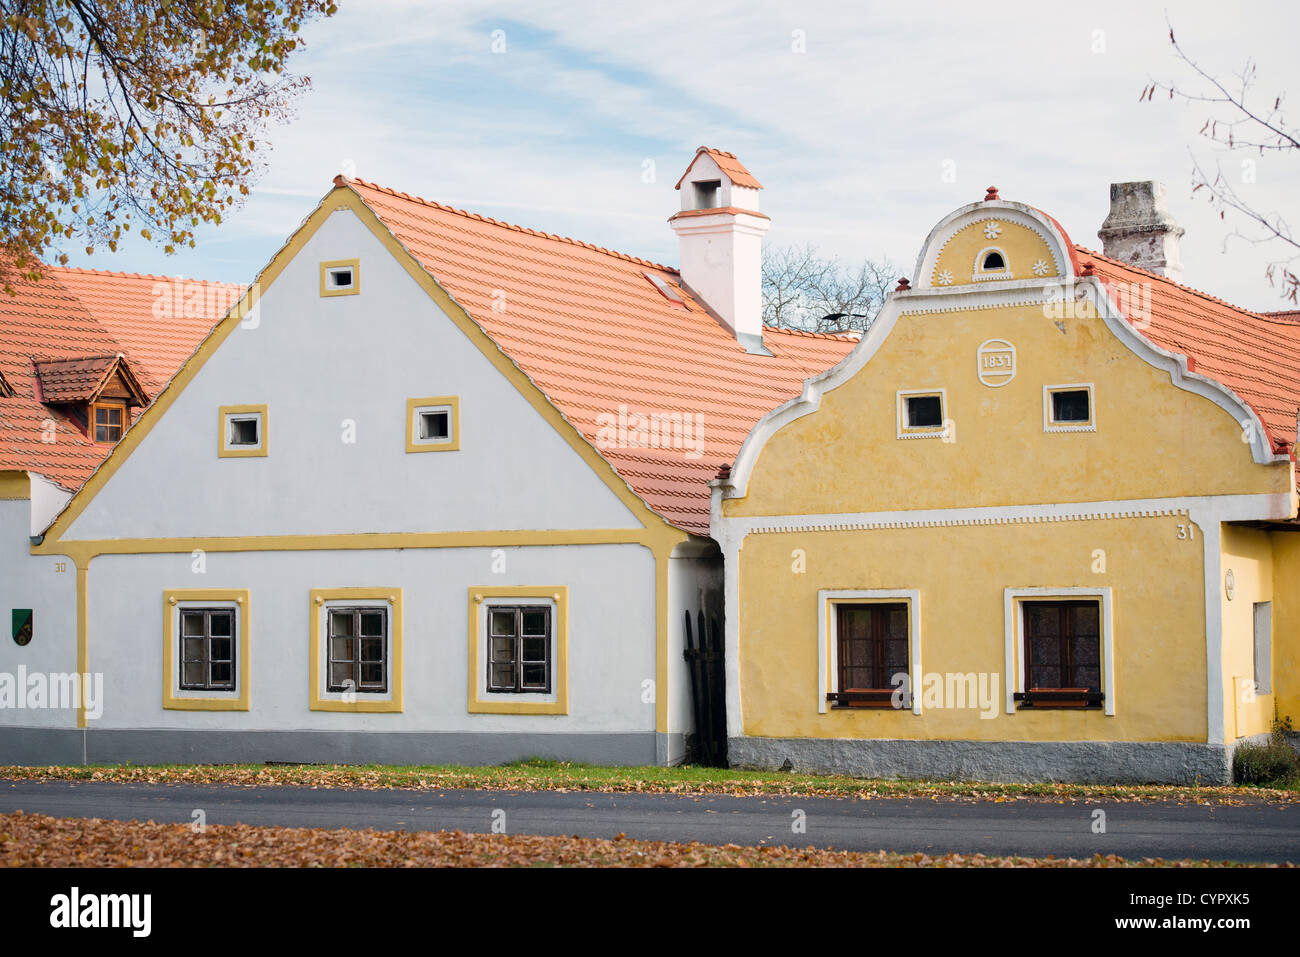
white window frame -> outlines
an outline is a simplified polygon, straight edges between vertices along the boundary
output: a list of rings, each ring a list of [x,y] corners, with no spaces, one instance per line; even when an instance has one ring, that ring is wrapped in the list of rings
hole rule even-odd
[[[477,700],[481,702],[499,702],[506,705],[519,704],[556,704],[559,700],[558,661],[559,649],[557,634],[559,619],[559,605],[553,598],[532,596],[489,596],[479,602],[477,612],[478,618],[479,664],[477,677]],[[551,670],[550,681],[551,689],[550,693],[532,692],[489,692],[487,678],[491,646],[488,613],[494,607],[525,607],[530,606],[547,608],[550,615],[548,658]]]
[[[172,665],[169,680],[171,697],[178,700],[202,701],[206,700],[238,702],[248,689],[243,688],[242,672],[247,647],[241,643],[244,626],[243,604],[233,599],[185,599],[176,601],[170,605],[171,618]],[[181,687],[180,675],[183,663],[182,611],[196,609],[211,609],[230,610],[233,615],[232,636],[235,659],[234,668],[234,687],[228,690],[218,689],[185,689]]]
[[[995,246],[990,246],[982,249],[975,258],[972,281],[988,281],[1013,278],[1009,258],[1003,248]],[[990,253],[998,253],[1002,258],[1004,266],[1000,269],[989,270],[982,267],[983,262]]]
[[[838,660],[837,619],[836,607],[840,604],[852,604],[856,602],[907,602],[909,617],[909,679],[912,704],[911,714],[922,715],[921,678],[923,674],[921,660],[920,589],[824,589],[818,591],[818,713],[825,714],[831,712],[826,695],[837,690]]]
[[[896,423],[897,439],[942,438],[947,435],[950,420],[949,409],[946,396],[946,389],[942,388],[900,390],[896,392]],[[940,426],[912,427],[907,426],[907,398],[927,396],[939,396],[941,404]]]
[[[1100,601],[1100,612],[1103,713],[1108,716],[1115,716],[1117,707],[1115,686],[1111,588],[1107,586],[1098,588],[1066,587],[1004,588],[1004,617],[1006,712],[1010,716],[1018,713],[1014,696],[1018,692],[1023,692],[1024,654],[1024,636],[1023,606],[1025,601],[1054,600],[1066,601],[1093,598]]]
[[[394,679],[395,649],[394,636],[396,608],[393,602],[386,598],[368,598],[342,597],[326,599],[317,604],[315,610],[318,620],[319,636],[317,697],[322,702],[369,703],[393,703],[396,685]],[[328,614],[331,608],[374,608],[383,610],[386,614],[385,657],[386,693],[380,694],[369,692],[333,692],[328,690],[329,682],[328,668],[329,662],[329,623]]]
[[[1097,432],[1097,413],[1094,383],[1083,383],[1048,385],[1043,386],[1043,428],[1045,433],[1086,432]],[[1054,393],[1068,391],[1087,391],[1090,417],[1088,421],[1083,423],[1069,422],[1057,422],[1053,417],[1053,406],[1052,397]]]

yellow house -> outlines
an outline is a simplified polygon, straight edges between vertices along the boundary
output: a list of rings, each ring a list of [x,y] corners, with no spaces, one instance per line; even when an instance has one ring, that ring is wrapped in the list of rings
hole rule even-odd
[[[728,745],[731,763],[877,775],[1035,780],[1224,781],[1237,743],[1268,732],[1276,714],[1300,716],[1300,548],[1294,455],[1300,376],[1300,328],[1295,315],[1249,313],[1178,284],[1177,237],[1156,184],[1115,184],[1104,237],[1109,256],[1076,247],[1055,220],[1035,208],[989,195],[946,216],[928,236],[915,267],[850,356],[755,424],[731,467],[713,480],[711,533],[723,550],[726,579]]]

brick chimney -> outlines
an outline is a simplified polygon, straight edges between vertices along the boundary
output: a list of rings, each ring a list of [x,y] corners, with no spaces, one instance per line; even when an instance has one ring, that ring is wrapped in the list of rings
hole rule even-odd
[[[1183,272],[1180,251],[1180,239],[1186,231],[1175,222],[1167,208],[1165,185],[1152,181],[1111,183],[1110,190],[1110,211],[1097,235],[1103,241],[1103,252],[1110,257],[1179,281]]]
[[[768,354],[762,342],[761,241],[770,224],[770,218],[758,211],[761,185],[733,154],[701,146],[675,188],[681,192],[681,210],[668,220],[679,239],[680,275],[683,284],[707,307],[749,353]]]

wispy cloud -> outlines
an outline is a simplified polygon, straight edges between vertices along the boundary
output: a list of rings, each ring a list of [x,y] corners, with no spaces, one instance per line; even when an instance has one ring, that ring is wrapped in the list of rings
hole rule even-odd
[[[813,242],[844,259],[885,256],[909,265],[932,224],[956,206],[981,197],[985,186],[1052,212],[1080,243],[1095,244],[1111,181],[1154,178],[1168,183],[1174,213],[1187,229],[1183,250],[1189,283],[1256,308],[1280,308],[1262,275],[1266,254],[1241,243],[1222,244],[1229,229],[1203,201],[1190,197],[1191,147],[1212,163],[1217,156],[1195,137],[1205,115],[1178,103],[1137,103],[1148,77],[1185,78],[1170,53],[1162,10],[1113,0],[1062,10],[1020,0],[997,7],[930,2],[848,4],[664,0],[635,10],[583,0],[541,4],[387,1],[345,4],[337,17],[306,30],[307,50],[293,66],[314,80],[293,124],[273,131],[269,169],[246,206],[174,263],[144,244],[128,245],[111,266],[240,280],[255,274],[347,163],[362,177],[409,192],[667,262],[676,262],[676,243],[664,220],[678,205],[672,185],[696,146],[705,143],[737,152],[765,185],[764,209],[773,216],[772,242]],[[1239,68],[1248,54],[1261,62],[1261,85],[1280,91],[1297,80],[1284,2],[1239,5],[1229,18],[1220,4],[1184,4],[1169,14],[1187,47],[1221,72]],[[1295,191],[1287,159],[1264,157],[1248,195],[1265,208],[1285,209]],[[654,183],[643,182],[647,160],[654,163]]]

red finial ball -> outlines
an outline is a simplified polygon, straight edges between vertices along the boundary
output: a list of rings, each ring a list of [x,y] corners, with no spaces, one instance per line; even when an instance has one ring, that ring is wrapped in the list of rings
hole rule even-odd
[[[899,279],[895,291],[906,291],[910,290],[910,281],[905,277]]]
[[[1000,200],[1000,196],[998,194],[998,188],[995,186],[991,186],[986,189],[988,190],[984,199],[985,202],[991,201]]]

